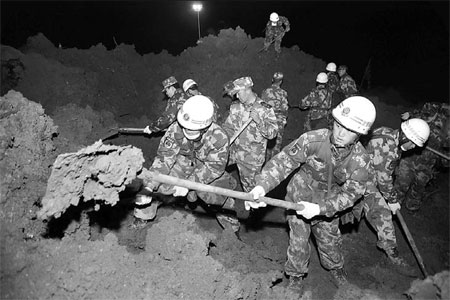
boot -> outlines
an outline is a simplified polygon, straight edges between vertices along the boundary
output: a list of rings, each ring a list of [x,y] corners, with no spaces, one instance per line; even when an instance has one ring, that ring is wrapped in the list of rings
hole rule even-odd
[[[394,265],[402,267],[410,267],[410,266],[405,260],[405,259],[400,256],[399,255],[398,249],[395,247],[394,248],[390,248],[385,250],[386,254],[389,259],[390,262]]]
[[[330,270],[330,272],[333,277],[335,282],[334,283],[339,287],[348,284],[347,274],[343,267],[338,269],[336,269]]]
[[[296,292],[301,294],[303,289],[303,276],[290,276],[289,279],[288,288]]]
[[[218,213],[216,216],[216,218],[220,226],[225,230],[229,229],[235,233],[236,233],[239,231],[240,227],[240,223],[236,217],[229,215],[222,214]]]

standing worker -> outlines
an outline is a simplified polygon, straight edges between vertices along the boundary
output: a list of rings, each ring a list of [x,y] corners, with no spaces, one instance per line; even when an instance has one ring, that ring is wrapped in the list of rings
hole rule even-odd
[[[309,111],[304,124],[304,131],[317,130],[315,129],[326,128],[329,126],[332,97],[331,93],[327,87],[328,77],[323,71],[317,75],[316,82],[316,87],[305,97],[301,100],[299,106],[301,110],[309,109]]]
[[[354,207],[349,218],[344,216],[343,221],[344,225],[347,221],[353,222],[353,215],[359,221],[363,211],[368,222],[376,231],[378,238],[377,246],[385,252],[390,262],[396,266],[407,268],[410,267],[404,259],[400,256],[398,251],[395,231],[392,219],[392,214],[396,214],[401,208],[396,189],[394,187],[394,170],[399,163],[402,153],[413,149],[416,147],[423,147],[428,139],[430,131],[428,124],[424,120],[418,119],[411,119],[401,124],[401,130],[396,130],[386,127],[381,127],[374,130],[366,148],[371,158],[373,170],[364,199]]]
[[[339,83],[339,91],[343,93],[345,98],[356,95],[358,94],[358,90],[355,82],[352,77],[348,74],[348,67],[345,65],[340,65],[338,69],[338,73],[340,78]]]
[[[162,82],[163,88],[162,92],[166,92],[165,93],[168,98],[168,101],[165,110],[162,115],[156,121],[145,127],[144,133],[149,134],[160,132],[165,130],[176,120],[176,116],[179,109],[187,99],[187,96],[180,87],[178,82],[175,77],[171,76]]]
[[[334,107],[333,108],[343,100],[345,99],[345,98],[342,93],[339,92],[339,85],[340,81],[339,76],[337,72],[337,67],[335,63],[331,62],[327,64],[326,68],[328,81],[327,86],[332,96],[332,100],[331,107]]]
[[[240,130],[248,120],[253,119],[234,141],[230,148],[230,152],[229,165],[236,164],[238,169],[243,190],[247,192],[251,190],[255,185],[255,174],[259,173],[265,160],[267,141],[276,137],[278,128],[277,120],[274,112],[271,106],[258,97],[252,90],[253,82],[250,77],[242,77],[234,80],[235,91],[239,102],[236,102],[231,105],[229,115],[222,126],[230,138]]]
[[[301,204],[305,207],[302,211],[288,212],[288,221],[290,229],[290,237],[285,272],[289,277],[289,288],[301,292],[303,279],[308,272],[308,266],[311,254],[309,239],[312,233],[315,238],[322,266],[330,272],[336,285],[341,286],[347,284],[347,277],[344,267],[344,258],[340,248],[341,240],[341,234],[339,228],[339,218],[336,214],[351,207],[364,195],[366,188],[366,183],[369,177],[370,158],[365,149],[358,140],[361,135],[367,134],[375,119],[376,113],[375,108],[371,101],[363,97],[349,97],[342,102],[331,112],[334,119],[333,130],[323,129],[306,132],[287,146],[278,154],[266,163],[261,173],[256,176],[256,187],[250,192],[254,199],[258,199],[277,186],[299,167],[298,171],[291,179],[287,187],[287,192],[285,200]],[[250,202],[246,201],[244,205],[248,208],[256,208],[265,206],[264,202]]]
[[[273,145],[270,145],[272,140],[270,140],[267,148],[266,157],[266,161],[268,160],[276,154],[280,152],[281,148],[282,140],[284,129],[287,123],[288,109],[288,94],[284,89],[280,88],[284,78],[283,73],[279,72],[273,73],[272,81],[272,85],[268,88],[263,91],[261,95],[261,99],[271,106],[274,110],[277,119],[278,127],[278,133]]]
[[[233,179],[225,170],[228,159],[229,142],[226,132],[218,125],[212,121],[214,109],[211,101],[206,96],[199,95],[189,98],[177,113],[177,121],[171,125],[161,140],[156,156],[149,171],[211,185],[226,188],[235,188],[232,186]],[[158,183],[151,180],[144,180],[144,186],[147,192],[143,191],[137,198],[135,212],[137,223],[144,223],[155,218],[157,209],[161,202],[152,198],[152,192],[156,191],[163,194],[177,196],[188,196],[188,200],[192,202],[197,201],[197,196],[209,205],[213,205],[223,209],[236,211],[235,204],[244,212],[244,204],[231,198],[211,193],[189,191],[187,188]]]
[[[270,45],[274,42],[274,47],[278,57],[281,52],[281,42],[286,32],[290,32],[290,24],[287,18],[283,16],[279,16],[276,12],[270,14],[269,22],[268,20],[265,30],[264,51],[267,51]]]

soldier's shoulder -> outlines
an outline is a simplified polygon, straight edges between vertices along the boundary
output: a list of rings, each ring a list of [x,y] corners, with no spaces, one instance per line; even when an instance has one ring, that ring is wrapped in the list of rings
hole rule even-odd
[[[323,142],[327,139],[328,139],[330,134],[330,130],[325,128],[321,129],[319,129],[311,131],[306,132],[301,135],[301,137],[304,142],[305,143],[310,144],[315,143],[319,143]]]
[[[256,101],[256,104],[262,106],[260,107],[268,108],[268,109],[272,108],[272,105],[271,105],[264,100],[259,97],[258,97]]]

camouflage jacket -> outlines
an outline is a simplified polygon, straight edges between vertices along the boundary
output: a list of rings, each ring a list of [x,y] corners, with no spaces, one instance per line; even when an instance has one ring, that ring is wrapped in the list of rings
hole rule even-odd
[[[358,93],[358,92],[355,81],[353,79],[350,75],[346,74],[341,78],[340,77],[339,85],[339,89],[344,93],[345,97],[349,97],[354,95]]]
[[[338,212],[353,206],[364,194],[369,177],[370,165],[370,158],[363,146],[358,142],[345,148],[336,148],[331,142],[331,131],[327,129],[320,129],[305,133],[285,147],[282,151],[266,163],[261,173],[256,176],[256,184],[262,186],[267,193],[289,176],[295,170],[300,167],[299,171],[293,176],[287,187],[286,200],[293,202],[306,201],[315,203],[320,206],[321,215],[332,217]],[[330,179],[330,188],[327,184]],[[329,187],[331,193],[327,193]]]
[[[283,128],[287,123],[288,109],[289,109],[288,104],[288,96],[286,91],[277,85],[272,85],[272,86],[264,90],[261,95],[261,99],[267,103],[267,104],[271,105],[274,110],[277,120],[279,128]]]
[[[338,90],[340,80],[339,79],[339,75],[335,72],[329,72],[327,73],[328,79],[328,85],[327,85],[331,93],[332,91],[332,93]]]
[[[148,170],[168,175],[173,168],[182,169],[186,179],[202,183],[208,184],[222,175],[225,169],[228,159],[229,142],[225,131],[216,123],[212,123],[208,130],[204,133],[199,141],[192,141],[187,139],[182,132],[182,127],[175,121],[169,128],[161,140],[156,156],[150,169]]]
[[[249,120],[250,112],[254,110],[257,112],[261,120],[261,123],[251,122],[246,128],[236,139],[230,148],[230,156],[239,156],[238,159],[245,160],[249,162],[255,161],[259,164],[264,163],[267,141],[275,137],[278,132],[278,126],[275,114],[271,106],[258,97],[257,98],[253,105],[247,106],[238,101],[231,104],[229,114],[222,126],[230,138]]]
[[[158,132],[162,131],[167,128],[176,120],[177,112],[188,98],[187,96],[181,89],[177,89],[174,95],[170,98],[168,100],[165,110],[161,116],[154,122],[149,125],[150,129],[154,132]]]
[[[374,130],[371,138],[366,148],[371,158],[377,184],[379,190],[388,203],[394,203],[398,202],[397,195],[393,182],[393,174],[395,169],[399,163],[402,152],[399,146],[399,130],[395,130],[387,127],[381,127]]]
[[[411,117],[416,118],[420,118],[427,122],[430,128],[430,135],[429,139],[427,143],[429,146],[437,149],[441,147],[444,142],[445,132],[446,128],[444,128],[449,117],[449,111],[448,104],[446,103],[426,102],[420,111],[418,108],[411,113]]]
[[[332,102],[332,96],[330,91],[323,85],[319,85],[313,89],[308,95],[301,100],[299,105],[301,109],[310,109],[308,116],[310,120],[316,120],[322,118],[327,117],[330,111]]]
[[[278,21],[276,26],[272,26],[272,22],[269,20],[266,25],[266,35],[268,34],[278,36],[276,35],[283,34],[286,30],[290,30],[290,24],[289,20],[285,17],[283,16],[279,16],[279,21]],[[283,29],[283,24],[286,27],[284,28]]]

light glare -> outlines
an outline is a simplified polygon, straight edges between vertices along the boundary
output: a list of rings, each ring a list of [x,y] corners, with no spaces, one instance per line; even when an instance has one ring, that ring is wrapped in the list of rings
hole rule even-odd
[[[193,4],[192,7],[194,11],[199,12],[201,11],[203,6],[201,5],[203,4],[201,4],[195,3],[197,4]]]

